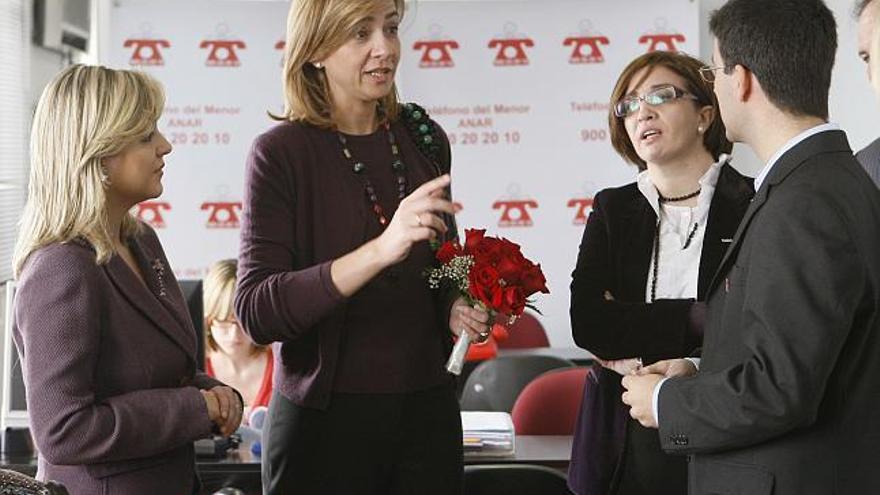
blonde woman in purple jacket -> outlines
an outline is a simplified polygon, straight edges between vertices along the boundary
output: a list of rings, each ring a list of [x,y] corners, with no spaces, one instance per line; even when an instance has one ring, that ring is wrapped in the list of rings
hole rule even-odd
[[[274,345],[274,390],[263,432],[263,490],[269,494],[451,495],[462,491],[463,467],[461,420],[453,380],[444,365],[452,345],[452,333],[488,337],[488,314],[467,306],[463,299],[430,290],[422,272],[436,261],[428,240],[455,237],[454,206],[445,193],[449,185],[450,153],[445,133],[418,108],[398,104],[394,80],[401,53],[398,26],[404,14],[404,0],[296,0],[290,6],[284,70],[285,110],[280,123],[255,139],[247,163],[237,290],[235,300],[237,318],[256,343]]]
[[[155,233],[128,213],[136,203],[161,195],[164,158],[172,148],[156,127],[165,99],[158,83],[143,73],[77,64],[61,72],[45,89],[38,104],[32,130],[29,193],[14,257],[17,291],[14,306],[14,339],[22,360],[31,428],[39,453],[37,478],[61,481],[72,494],[193,494],[198,488],[192,442],[213,433],[231,434],[240,422],[242,405],[236,391],[197,371],[196,352],[197,338],[178,284]]]

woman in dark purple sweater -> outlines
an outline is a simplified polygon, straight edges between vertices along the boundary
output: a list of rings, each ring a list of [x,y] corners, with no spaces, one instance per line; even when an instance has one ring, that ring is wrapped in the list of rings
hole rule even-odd
[[[396,29],[404,12],[402,0],[305,0],[293,2],[288,21],[284,74],[285,102],[284,121],[256,139],[248,159],[236,305],[237,317],[256,343],[275,345],[274,392],[264,433],[263,482],[265,493],[343,493],[350,494],[435,493],[447,495],[461,491],[462,449],[459,411],[451,376],[443,369],[454,332],[468,331],[475,337],[488,331],[488,314],[468,307],[463,300],[429,290],[422,272],[435,261],[428,240],[455,237],[454,206],[448,199],[450,149],[441,129],[414,106],[398,107],[394,78],[401,48]]]

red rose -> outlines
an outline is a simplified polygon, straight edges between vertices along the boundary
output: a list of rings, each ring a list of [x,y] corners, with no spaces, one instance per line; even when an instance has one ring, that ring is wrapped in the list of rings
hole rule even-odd
[[[546,279],[539,265],[533,265],[523,273],[521,278],[522,290],[526,298],[537,292],[550,293],[546,286]]]
[[[504,280],[507,285],[513,285],[517,284],[522,272],[521,265],[516,262],[512,257],[505,256],[500,259],[497,264],[497,269],[500,278]]]
[[[537,292],[549,293],[544,275],[539,265],[534,264],[524,256],[519,245],[507,239],[485,235],[485,229],[466,229],[464,245],[456,243],[445,243],[438,251],[436,255],[441,262],[447,263],[456,256],[465,255],[472,256],[475,261],[468,274],[470,296],[492,310],[510,316],[517,316],[522,314],[529,296]]]
[[[477,262],[471,269],[469,273],[470,291],[472,295],[490,308],[494,308],[496,296],[495,293],[499,287],[498,282],[498,273],[491,265]]]
[[[457,242],[451,241],[446,241],[440,248],[436,253],[436,257],[440,262],[444,264],[448,263],[456,256],[462,254],[461,249]]]
[[[521,253],[521,249],[519,245],[503,237],[500,242],[502,254],[506,257],[510,257],[516,259],[523,258]]]
[[[495,265],[501,257],[501,242],[496,238],[484,237],[475,245],[472,253],[477,261],[481,261]]]
[[[504,303],[504,289],[499,285],[497,285],[492,288],[491,293],[491,304],[490,308],[498,312],[504,313],[509,310]]]
[[[519,287],[509,287],[504,290],[504,306],[509,310],[504,314],[518,316],[522,314],[524,310],[526,301],[522,291]]]
[[[484,229],[465,229],[465,243],[464,247],[465,251],[469,254],[473,254],[476,247],[484,237],[486,230]]]
[[[493,310],[497,310],[497,306],[495,303],[495,296],[494,292],[498,290],[498,285],[493,288],[488,288],[481,286],[471,286],[470,291],[473,298],[481,302],[488,308]]]
[[[473,267],[470,274],[474,283],[485,288],[489,288],[498,284],[498,272],[491,265],[483,263],[476,263]]]

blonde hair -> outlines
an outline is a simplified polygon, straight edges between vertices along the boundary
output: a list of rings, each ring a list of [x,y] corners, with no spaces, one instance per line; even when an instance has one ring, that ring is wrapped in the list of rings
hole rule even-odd
[[[210,268],[204,279],[203,286],[204,336],[206,348],[214,352],[219,349],[212,335],[211,328],[214,321],[229,321],[235,318],[233,305],[236,283],[237,259],[226,259],[215,262]],[[262,350],[266,347],[252,343],[255,348]]]
[[[17,278],[30,254],[44,246],[82,238],[96,250],[96,264],[106,263],[114,253],[114,233],[110,233],[105,179],[101,159],[113,156],[152,131],[164,108],[164,94],[158,82],[144,73],[125,70],[115,70],[100,66],[73,65],[59,73],[43,91],[36,109],[31,132],[31,161],[28,194],[13,258],[13,269]],[[120,234],[125,240],[138,231],[139,223],[129,213],[123,220]]]
[[[310,62],[328,57],[350,38],[352,29],[362,20],[369,15],[382,0],[293,0],[288,14],[284,60],[282,75],[284,92],[284,111],[281,116],[270,115],[277,120],[300,121],[322,128],[335,128],[331,113],[332,102],[326,74]],[[378,102],[386,119],[394,121],[398,114],[398,100],[396,83],[388,94]],[[404,15],[404,0],[393,0],[400,17]]]

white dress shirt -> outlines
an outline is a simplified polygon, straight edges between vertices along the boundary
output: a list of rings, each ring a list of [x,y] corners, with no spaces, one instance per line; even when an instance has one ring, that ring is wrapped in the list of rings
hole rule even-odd
[[[699,268],[702,246],[710,207],[721,166],[729,160],[729,155],[721,155],[718,162],[712,164],[699,181],[700,189],[696,207],[680,206],[659,203],[659,193],[645,170],[637,176],[637,186],[654,210],[660,220],[659,245],[659,262],[655,259],[653,249],[645,292],[645,301],[650,303],[654,274],[654,264],[658,263],[658,271],[656,283],[656,299],[680,299],[697,298]],[[687,241],[693,231],[691,242]]]

